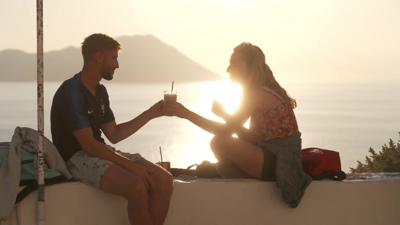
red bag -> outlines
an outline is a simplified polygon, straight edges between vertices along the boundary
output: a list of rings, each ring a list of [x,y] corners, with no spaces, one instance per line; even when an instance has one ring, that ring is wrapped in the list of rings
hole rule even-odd
[[[313,179],[318,180],[322,179],[327,178],[340,181],[346,178],[346,174],[341,170],[341,164],[340,159],[339,152],[317,148],[306,148],[301,150],[303,166],[304,171],[312,177]]]

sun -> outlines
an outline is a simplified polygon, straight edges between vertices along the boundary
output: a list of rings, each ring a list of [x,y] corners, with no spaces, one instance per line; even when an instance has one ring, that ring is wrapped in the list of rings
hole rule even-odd
[[[201,89],[201,98],[198,103],[200,109],[202,109],[202,114],[209,118],[218,118],[211,112],[211,108],[213,101],[217,101],[221,103],[229,114],[233,114],[238,108],[240,104],[242,97],[242,89],[240,85],[234,83],[227,80],[215,82],[203,82]]]
[[[241,86],[233,83],[227,80],[222,81],[218,81],[202,82],[197,84],[199,89],[196,92],[197,99],[192,104],[196,112],[206,118],[223,123],[223,120],[212,113],[211,108],[213,101],[219,101],[224,107],[229,114],[233,114],[238,108],[242,98],[242,91]],[[195,129],[190,129],[190,133],[186,132],[184,141],[180,143],[179,149],[186,149],[183,151],[179,151],[175,156],[180,162],[199,163],[204,160],[207,160],[211,162],[216,162],[217,160],[214,156],[209,144],[214,135],[199,128]]]

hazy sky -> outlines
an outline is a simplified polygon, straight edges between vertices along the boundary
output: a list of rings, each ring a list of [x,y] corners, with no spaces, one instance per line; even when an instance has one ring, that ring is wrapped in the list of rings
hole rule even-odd
[[[377,80],[381,79],[392,80],[400,80],[400,24],[400,0],[292,0],[167,0],[44,0],[45,51],[59,49],[69,46],[79,46],[85,36],[95,32],[106,33],[114,37],[123,35],[152,34],[168,44],[173,46],[199,63],[220,74],[224,73],[233,47],[243,41],[251,42],[258,45],[263,49],[274,72],[284,79],[325,80]],[[11,48],[34,52],[36,48],[36,0],[0,0],[0,19],[1,33],[0,50]]]

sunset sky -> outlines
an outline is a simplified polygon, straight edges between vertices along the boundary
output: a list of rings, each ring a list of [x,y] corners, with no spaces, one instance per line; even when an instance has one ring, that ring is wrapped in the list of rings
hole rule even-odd
[[[79,46],[85,36],[95,32],[101,32],[116,37],[124,35],[151,34],[168,44],[173,46],[186,55],[204,66],[220,74],[224,74],[233,47],[243,41],[251,42],[262,47],[267,57],[267,61],[275,73],[286,79],[304,80],[361,81],[400,80],[400,1],[396,0],[355,0],[351,1],[341,0],[305,0],[301,1],[279,0],[203,0],[199,1],[179,0],[70,0],[66,1],[44,0],[44,22],[45,50],[55,50],[70,46]],[[35,13],[36,1],[32,0],[0,0],[0,17],[1,33],[0,50],[9,49],[19,49],[29,52],[34,52],[36,48],[36,20]]]

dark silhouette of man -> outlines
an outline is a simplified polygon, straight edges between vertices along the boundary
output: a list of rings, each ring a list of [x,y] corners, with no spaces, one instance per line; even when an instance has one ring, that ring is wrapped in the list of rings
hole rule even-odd
[[[111,143],[115,144],[133,134],[152,119],[162,116],[163,101],[161,101],[128,122],[116,124],[114,115],[111,109],[106,88],[99,82],[103,79],[112,81],[115,69],[119,68],[118,55],[120,44],[115,40],[107,35],[96,33],[87,37],[82,44],[82,52],[84,63],[82,70],[71,78],[63,82],[56,92],[52,102],[51,115],[51,129],[53,141],[62,156],[67,163],[68,167],[75,178],[106,192],[122,196],[127,199],[129,220],[132,225],[162,225],[166,217],[172,192],[172,177],[170,173],[158,166],[146,160],[138,154],[131,154],[118,151],[104,143],[102,132]]]

